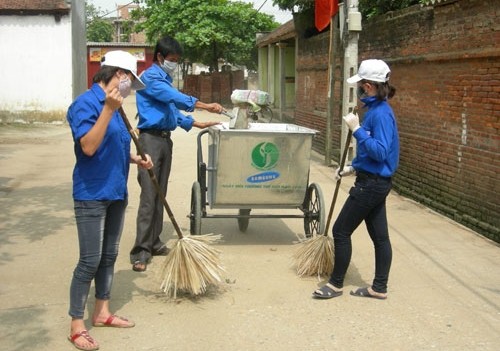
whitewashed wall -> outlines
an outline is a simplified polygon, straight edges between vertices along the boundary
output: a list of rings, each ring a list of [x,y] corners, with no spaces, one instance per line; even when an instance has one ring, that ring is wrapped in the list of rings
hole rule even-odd
[[[72,63],[71,40],[71,20],[69,15],[63,16],[57,23],[53,15],[38,15],[36,16],[0,16],[0,108],[1,120],[10,114],[23,114],[35,116],[37,112],[45,116],[52,114],[59,117],[64,116],[67,109],[72,100]]]

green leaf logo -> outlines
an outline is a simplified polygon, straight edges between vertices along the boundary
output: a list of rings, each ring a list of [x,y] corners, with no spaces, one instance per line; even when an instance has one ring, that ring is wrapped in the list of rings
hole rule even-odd
[[[268,170],[273,168],[277,164],[279,157],[279,151],[276,145],[270,142],[262,142],[255,146],[253,150],[251,155],[252,159],[252,166],[260,170]]]

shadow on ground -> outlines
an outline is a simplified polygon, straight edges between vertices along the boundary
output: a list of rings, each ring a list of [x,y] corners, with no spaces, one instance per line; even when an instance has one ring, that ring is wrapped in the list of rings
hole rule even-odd
[[[71,183],[66,183],[58,186],[40,187],[35,187],[24,189],[19,188],[0,194],[0,207],[3,209],[0,212],[0,244],[4,251],[0,253],[0,263],[13,260],[10,254],[7,250],[6,245],[23,240],[29,242],[33,242],[41,240],[53,234],[65,226],[70,225],[74,223],[73,211],[73,206],[71,194]]]

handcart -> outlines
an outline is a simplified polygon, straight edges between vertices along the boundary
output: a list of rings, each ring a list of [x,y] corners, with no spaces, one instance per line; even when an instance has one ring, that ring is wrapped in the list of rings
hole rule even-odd
[[[190,232],[194,235],[200,234],[202,218],[237,218],[239,231],[246,232],[251,218],[303,218],[305,235],[309,237],[315,233],[320,234],[324,232],[325,224],[325,215],[323,194],[318,184],[314,183],[309,184],[309,171],[312,140],[317,131],[292,124],[266,123],[248,123],[246,129],[231,129],[228,122],[202,130],[197,136],[197,180],[192,184],[190,219]],[[267,214],[262,209],[299,209],[303,214]],[[223,214],[209,214],[208,209],[235,209],[239,212]],[[202,141],[208,138],[207,163],[203,158]],[[255,209],[259,210],[260,214],[250,212]]]

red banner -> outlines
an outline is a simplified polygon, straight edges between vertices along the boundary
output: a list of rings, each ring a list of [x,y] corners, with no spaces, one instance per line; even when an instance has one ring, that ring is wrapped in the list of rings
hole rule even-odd
[[[338,0],[315,0],[315,25],[319,32],[324,29],[329,25],[331,17],[332,17],[337,13],[339,8],[338,5]]]

